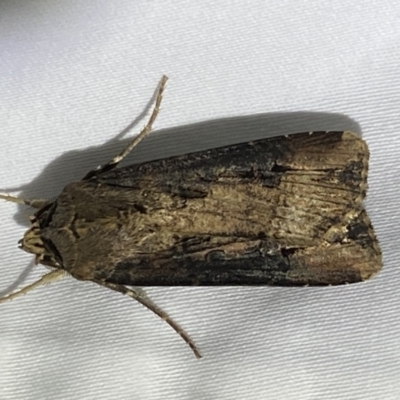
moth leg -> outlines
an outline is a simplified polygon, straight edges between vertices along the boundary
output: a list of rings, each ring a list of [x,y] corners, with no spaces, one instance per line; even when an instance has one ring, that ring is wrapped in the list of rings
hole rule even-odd
[[[45,199],[25,199],[13,196],[2,194],[0,194],[0,199],[2,199],[9,202],[12,202],[20,204],[24,204],[32,207],[36,209],[40,209],[41,208],[49,203],[49,200]]]
[[[0,304],[7,301],[12,300],[17,297],[24,295],[38,287],[52,283],[62,279],[62,278],[68,274],[63,270],[58,269],[44,275],[38,280],[16,292],[10,294],[0,299]]]
[[[140,133],[135,137],[123,151],[108,162],[107,164],[101,165],[96,168],[88,173],[83,179],[87,179],[95,175],[100,174],[103,172],[111,170],[117,166],[143,139],[151,132],[152,126],[159,112],[163,94],[167,80],[168,78],[164,75],[161,79],[158,88],[154,107],[150,117],[147,123]]]
[[[187,333],[174,321],[169,317],[167,313],[162,310],[156,305],[147,297],[145,295],[143,291],[140,291],[143,293],[136,292],[122,285],[113,284],[99,281],[95,282],[110,289],[119,292],[132,298],[153,312],[170,325],[182,338],[189,346],[192,350],[197,358],[201,358],[202,356],[196,346],[191,339]]]

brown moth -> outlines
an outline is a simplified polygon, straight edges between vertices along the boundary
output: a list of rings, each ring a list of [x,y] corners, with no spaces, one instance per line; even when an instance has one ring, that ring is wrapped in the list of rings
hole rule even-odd
[[[28,200],[4,195],[0,198],[32,206],[38,210],[31,219],[32,225],[20,242],[20,248],[35,255],[36,262],[52,269],[38,281],[4,298],[0,302],[25,293],[36,287],[70,275],[77,279],[91,281],[134,298],[164,319],[177,331],[199,357],[199,351],[186,333],[143,294],[126,286],[289,285],[336,285],[363,281],[378,272],[382,265],[380,248],[363,204],[367,189],[368,149],[364,141],[351,132],[311,132],[259,140],[120,168],[115,168],[150,131],[158,112],[167,77],[162,77],[154,109],[146,127],[117,157],[91,171],[81,181],[69,183],[55,200]]]

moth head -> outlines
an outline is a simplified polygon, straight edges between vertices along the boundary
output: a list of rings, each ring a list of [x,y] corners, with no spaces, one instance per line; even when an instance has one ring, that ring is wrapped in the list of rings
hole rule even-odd
[[[39,263],[55,267],[59,267],[58,262],[54,258],[52,254],[46,247],[42,239],[41,234],[41,229],[38,221],[34,216],[31,219],[32,226],[27,230],[22,239],[18,242],[21,249],[31,254],[35,255],[35,264],[39,264]]]
[[[37,220],[33,220],[32,225],[26,232],[23,237],[18,243],[20,248],[25,251],[35,255],[35,263],[38,264],[43,258],[46,251],[42,240],[40,234],[40,228],[39,224]]]

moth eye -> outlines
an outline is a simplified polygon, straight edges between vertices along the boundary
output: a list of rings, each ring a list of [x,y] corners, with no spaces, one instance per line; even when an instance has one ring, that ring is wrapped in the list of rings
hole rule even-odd
[[[50,259],[54,262],[60,264],[64,263],[63,262],[61,255],[58,250],[54,243],[51,240],[47,239],[44,243],[44,248],[46,249],[47,253],[51,255]]]

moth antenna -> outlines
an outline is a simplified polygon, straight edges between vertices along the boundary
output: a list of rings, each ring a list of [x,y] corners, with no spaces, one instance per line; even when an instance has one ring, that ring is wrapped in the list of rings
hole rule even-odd
[[[38,287],[52,283],[62,279],[63,277],[67,275],[66,271],[58,269],[44,275],[39,279],[31,284],[26,286],[20,290],[16,292],[10,294],[0,299],[0,304],[5,302],[16,298],[22,296]]]
[[[111,170],[114,168],[151,132],[153,123],[154,123],[159,112],[163,94],[165,87],[166,83],[168,79],[164,74],[159,83],[157,91],[156,100],[151,114],[149,119],[147,123],[140,133],[133,139],[123,151],[108,162],[107,164],[101,165],[96,168],[88,173],[84,178],[84,180],[101,173],[107,171]]]
[[[133,291],[122,285],[118,285],[104,282],[97,281],[95,282],[110,289],[121,293],[128,296],[137,301],[157,315],[173,328],[182,338],[190,347],[197,358],[199,359],[203,356],[201,354],[192,340],[189,336],[174,320],[170,318],[166,312],[161,309],[155,304],[146,296],[137,292]]]
[[[49,203],[49,200],[45,199],[25,199],[18,197],[8,195],[4,194],[0,194],[0,199],[2,199],[9,202],[15,202],[13,203],[23,204],[27,205],[36,209],[40,209],[41,208]]]

